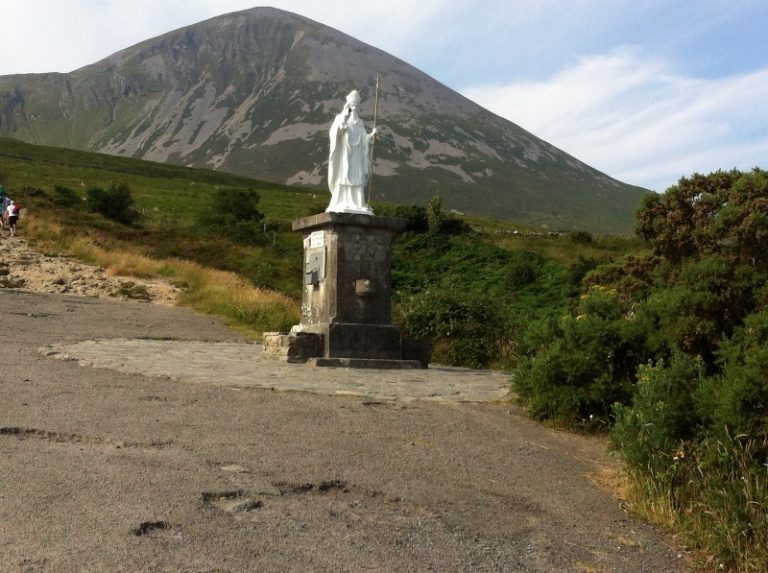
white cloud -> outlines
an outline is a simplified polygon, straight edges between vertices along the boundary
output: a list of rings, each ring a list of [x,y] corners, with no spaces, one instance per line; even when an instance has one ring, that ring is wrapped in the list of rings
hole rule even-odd
[[[118,1],[88,0],[57,2],[42,0],[26,0],[22,2],[3,2],[0,6],[0,19],[3,23],[3,58],[0,62],[0,74],[21,73],[66,72],[97,61],[121,49],[170,29],[174,16],[171,9],[180,2],[163,3],[149,0]]]
[[[575,65],[539,82],[522,82],[493,86],[476,86],[463,90],[464,95],[591,165],[621,180],[662,191],[686,174],[736,167],[746,170],[758,165],[765,167],[768,159],[768,105],[768,69],[720,79],[700,79],[677,73],[665,62],[646,58],[635,48],[622,48],[607,54],[582,58]]]

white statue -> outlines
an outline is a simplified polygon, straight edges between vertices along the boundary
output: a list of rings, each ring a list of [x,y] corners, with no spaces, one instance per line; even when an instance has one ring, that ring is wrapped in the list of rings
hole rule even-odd
[[[330,130],[330,145],[328,183],[332,198],[325,212],[334,212],[355,213],[373,215],[373,211],[366,201],[365,189],[372,163],[373,140],[377,131],[375,127],[369,135],[366,131],[364,125],[358,114],[361,98],[356,89],[348,95],[342,112],[336,116]]]

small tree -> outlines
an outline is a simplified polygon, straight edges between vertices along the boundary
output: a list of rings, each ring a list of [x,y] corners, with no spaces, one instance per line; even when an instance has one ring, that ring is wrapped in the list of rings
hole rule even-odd
[[[426,208],[414,205],[403,205],[395,207],[390,211],[385,210],[385,215],[390,215],[398,218],[402,218],[408,220],[408,225],[407,230],[416,233],[426,233],[429,229],[427,214]]]
[[[51,198],[54,204],[65,207],[72,207],[83,204],[82,203],[81,199],[75,191],[68,187],[55,184]]]
[[[210,207],[199,216],[198,223],[205,230],[223,235],[237,242],[245,244],[262,244],[266,238],[263,228],[264,215],[257,208],[260,198],[258,192],[253,189],[226,189],[220,191],[213,197]]]
[[[584,230],[575,230],[569,233],[569,238],[572,243],[579,244],[591,244],[594,240],[593,234],[588,231]]]
[[[428,230],[429,234],[458,235],[468,232],[470,228],[464,221],[443,210],[442,201],[439,195],[435,194],[431,199],[426,211]]]
[[[107,190],[101,188],[95,187],[88,189],[86,193],[86,205],[88,209],[105,217],[105,218],[129,225],[136,223],[140,219],[140,214],[134,207],[134,201],[129,186],[124,183],[112,182]]]
[[[442,201],[439,195],[435,194],[430,201],[427,210],[427,217],[428,229],[430,234],[435,234],[440,232],[446,218],[446,216],[442,208]]]

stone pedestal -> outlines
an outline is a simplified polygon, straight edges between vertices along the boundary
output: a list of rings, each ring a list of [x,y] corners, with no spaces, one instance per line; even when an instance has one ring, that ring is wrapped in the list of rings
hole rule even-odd
[[[294,221],[293,230],[303,232],[304,254],[304,281],[300,324],[293,327],[291,334],[298,344],[299,335],[318,335],[320,352],[317,365],[369,367],[426,367],[429,359],[428,345],[403,343],[399,329],[391,323],[391,242],[396,233],[405,230],[406,220],[349,213],[329,212]],[[413,348],[420,348],[418,355],[411,352]]]

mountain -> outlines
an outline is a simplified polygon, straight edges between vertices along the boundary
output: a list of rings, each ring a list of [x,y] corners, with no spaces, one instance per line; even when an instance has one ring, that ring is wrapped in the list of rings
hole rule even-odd
[[[340,32],[303,17],[271,8],[257,8],[221,16],[150,39],[71,73],[0,76],[0,135],[37,143],[226,171],[281,183],[325,188],[329,126],[348,92],[357,88],[363,97],[362,115],[371,129],[376,75],[380,77],[379,116],[381,135],[377,142],[373,197],[396,202],[425,204],[438,192],[447,208],[556,229],[584,228],[595,232],[626,232],[633,223],[633,212],[645,190],[619,182],[592,168],[519,127],[477,105],[403,61]]]

